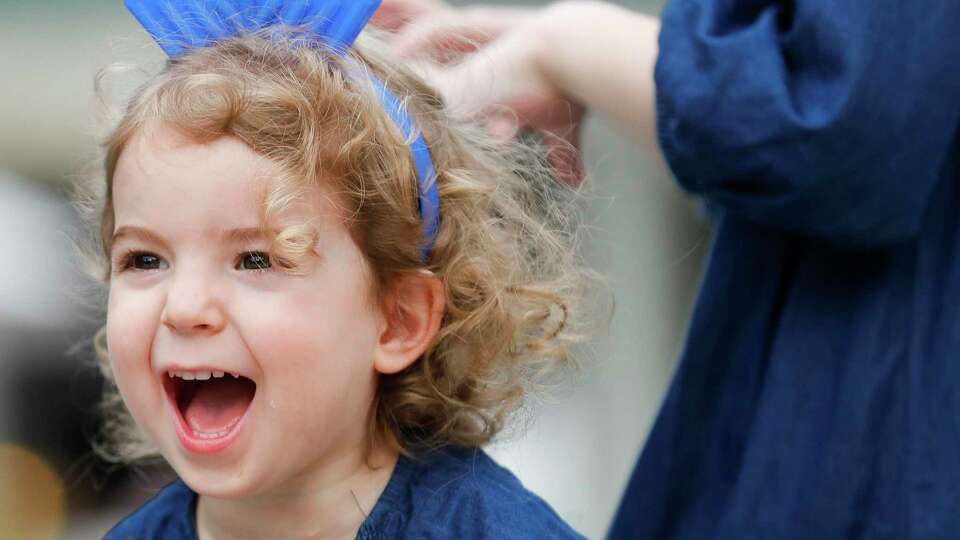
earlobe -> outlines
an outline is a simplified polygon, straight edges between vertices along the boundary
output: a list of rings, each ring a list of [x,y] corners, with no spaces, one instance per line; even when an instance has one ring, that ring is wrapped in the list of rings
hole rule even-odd
[[[442,282],[432,273],[425,271],[398,276],[390,284],[384,304],[384,324],[375,355],[374,367],[379,373],[388,374],[400,372],[419,358],[430,346],[439,331],[444,312],[445,296]]]

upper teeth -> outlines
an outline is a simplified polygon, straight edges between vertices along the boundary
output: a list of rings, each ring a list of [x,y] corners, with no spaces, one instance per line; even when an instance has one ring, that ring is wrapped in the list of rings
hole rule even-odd
[[[224,377],[225,373],[224,371],[168,371],[168,375],[170,378],[177,377],[186,380],[207,380],[211,378],[211,376],[215,378],[220,378]],[[236,379],[238,375],[234,373],[233,375]]]

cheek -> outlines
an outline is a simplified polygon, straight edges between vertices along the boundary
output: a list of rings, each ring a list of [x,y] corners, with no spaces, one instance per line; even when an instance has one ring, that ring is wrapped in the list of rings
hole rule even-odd
[[[107,343],[111,367],[116,382],[127,405],[133,410],[137,409],[137,400],[149,395],[145,390],[152,385],[153,379],[150,361],[150,350],[156,327],[157,315],[152,307],[149,295],[141,293],[121,290],[111,290],[108,306],[107,319]]]
[[[287,291],[260,295],[237,295],[231,303],[231,317],[237,325],[256,358],[262,363],[265,370],[273,369],[278,361],[286,369],[309,369],[314,366],[334,366],[348,359],[371,364],[377,339],[377,320],[374,312],[351,287],[328,287],[309,281]]]
[[[261,302],[245,305],[239,300],[233,304],[233,319],[262,371],[266,385],[263,389],[267,406],[282,417],[278,421],[296,424],[311,416],[344,415],[362,417],[375,389],[375,374],[373,362],[378,333],[375,313],[356,297],[316,287],[310,290],[261,298]]]

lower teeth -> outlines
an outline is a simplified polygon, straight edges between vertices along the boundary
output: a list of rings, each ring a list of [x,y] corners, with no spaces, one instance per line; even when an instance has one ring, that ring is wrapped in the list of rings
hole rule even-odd
[[[216,432],[207,432],[193,431],[193,433],[196,437],[204,439],[213,439],[222,437],[229,433],[229,428],[222,431]]]
[[[232,422],[219,431],[202,431],[191,428],[193,435],[198,438],[205,439],[211,439],[220,438],[228,434],[235,425],[239,422],[240,418],[230,421]]]

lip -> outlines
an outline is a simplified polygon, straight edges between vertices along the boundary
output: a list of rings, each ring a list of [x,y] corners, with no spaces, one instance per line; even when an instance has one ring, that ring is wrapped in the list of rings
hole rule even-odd
[[[188,452],[201,455],[210,455],[219,453],[224,451],[232,445],[246,425],[248,416],[253,408],[256,397],[256,393],[241,417],[230,427],[225,435],[212,438],[203,438],[196,436],[183,417],[175,400],[175,394],[169,387],[167,381],[163,381],[167,404],[173,419],[174,427],[181,445]]]

